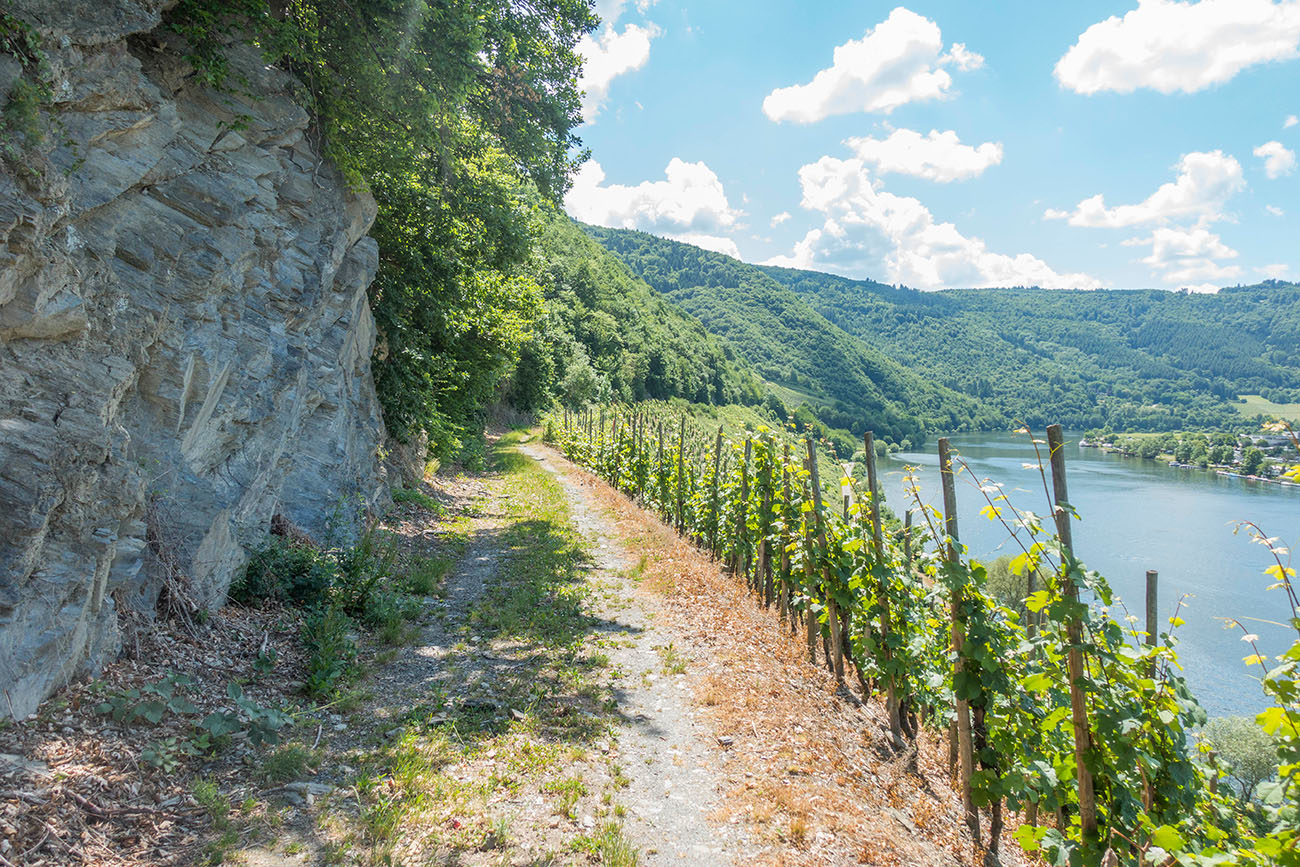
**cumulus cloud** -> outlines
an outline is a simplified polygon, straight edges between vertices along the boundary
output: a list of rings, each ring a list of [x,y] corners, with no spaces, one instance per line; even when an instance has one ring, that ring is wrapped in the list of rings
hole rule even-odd
[[[1277,217],[1281,217],[1285,216],[1285,212],[1281,207],[1269,204],[1265,206],[1265,211],[1271,215]]]
[[[800,168],[803,207],[823,214],[823,226],[810,230],[788,256],[774,257],[768,264],[829,270],[855,277],[874,276],[923,288],[968,287],[1034,284],[1049,287],[1097,288],[1099,282],[1086,274],[1061,274],[1031,254],[1006,255],[990,251],[982,239],[965,236],[950,222],[937,222],[929,210],[916,198],[898,196],[878,188],[865,161],[859,157],[843,160],[828,156]]]
[[[1190,229],[1171,227],[1156,227],[1150,237],[1129,239],[1121,243],[1127,246],[1140,246],[1151,245],[1151,254],[1140,260],[1160,274],[1167,284],[1200,288],[1209,281],[1221,282],[1239,277],[1241,270],[1239,266],[1222,264],[1220,260],[1233,259],[1239,255],[1237,251],[1224,244],[1219,235],[1201,225]]]
[[[961,144],[958,135],[953,131],[940,132],[932,129],[927,137],[909,129],[897,129],[884,139],[866,138],[851,138],[845,142],[864,162],[875,165],[876,172],[905,174],[939,182],[947,182],[975,177],[1002,161],[1003,149],[1000,143],[985,142],[977,147]]]
[[[1178,175],[1174,181],[1164,184],[1141,203],[1107,207],[1102,193],[1081,201],[1072,212],[1049,208],[1043,216],[1048,219],[1068,219],[1069,225],[1108,228],[1120,228],[1190,217],[1210,221],[1224,218],[1222,209],[1228,198],[1245,187],[1242,167],[1234,157],[1217,150],[1210,152],[1193,152],[1183,155],[1177,165]]]
[[[1289,279],[1289,275],[1291,271],[1291,267],[1283,263],[1276,263],[1257,267],[1256,271],[1266,278],[1282,280]]]
[[[788,211],[784,211],[772,217],[770,224],[773,228],[791,219],[792,215]]]
[[[1140,0],[1138,7],[1121,17],[1110,17],[1087,28],[1055,66],[1055,76],[1062,85],[1084,95],[1110,90],[1124,94],[1146,87],[1163,93],[1194,92],[1228,81],[1244,68],[1263,62],[1288,60],[1300,56],[1300,0],[1201,0],[1195,3],[1178,0]]]
[[[1285,120],[1283,126],[1284,129],[1290,128],[1300,123],[1300,117],[1294,114],[1291,114]]]
[[[949,53],[944,54],[941,31],[936,23],[901,6],[894,9],[885,21],[868,30],[862,39],[850,40],[834,49],[832,65],[818,72],[809,83],[774,89],[764,100],[763,111],[772,120],[812,123],[832,115],[859,112],[888,113],[907,103],[943,98],[952,86],[952,76],[944,67],[950,65],[962,71],[977,69],[984,59],[961,44],[954,44]]]
[[[724,233],[736,225],[741,212],[731,207],[720,179],[704,162],[687,162],[674,157],[665,169],[665,179],[660,181],[644,181],[636,185],[607,184],[605,172],[597,161],[591,160],[582,165],[566,198],[566,210],[577,219],[605,227],[637,229],[665,236],[739,257],[739,249]]]
[[[579,41],[577,49],[584,62],[579,88],[584,92],[582,107],[583,118],[590,123],[599,115],[607,98],[610,85],[615,77],[643,67],[648,60],[652,40],[661,33],[653,23],[643,26],[628,23],[621,32],[611,25],[605,27],[597,40],[586,34]]]
[[[1290,174],[1294,171],[1297,162],[1295,152],[1285,147],[1278,141],[1269,141],[1253,150],[1253,155],[1264,160],[1264,169],[1268,178],[1275,179],[1281,176]]]

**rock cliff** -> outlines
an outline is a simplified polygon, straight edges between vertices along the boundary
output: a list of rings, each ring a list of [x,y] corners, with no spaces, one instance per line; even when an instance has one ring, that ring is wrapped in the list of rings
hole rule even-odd
[[[348,531],[349,521],[387,495],[378,453],[384,430],[369,368],[375,333],[365,291],[377,267],[377,247],[366,234],[376,212],[372,198],[352,192],[323,157],[287,76],[264,65],[253,48],[231,47],[232,69],[242,84],[229,93],[202,87],[161,18],[169,0],[10,0],[7,10],[40,32],[53,78],[52,125],[44,144],[0,165],[0,671],[1,711],[21,716],[70,677],[93,669],[118,651],[124,611],[153,612],[167,573],[183,575],[200,605],[219,605],[252,546],[262,543],[276,514],[318,536]],[[20,65],[0,52],[0,103],[23,72]]]

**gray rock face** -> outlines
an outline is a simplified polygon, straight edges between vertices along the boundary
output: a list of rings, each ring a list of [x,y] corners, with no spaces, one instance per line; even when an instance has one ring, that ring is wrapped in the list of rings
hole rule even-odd
[[[375,215],[373,199],[351,192],[310,139],[307,113],[291,99],[291,79],[264,66],[254,49],[232,49],[232,67],[247,78],[256,98],[199,87],[159,17],[170,3],[159,0],[12,0],[7,7],[42,32],[55,76],[55,130],[23,166],[0,162],[0,693],[0,711],[22,716],[59,685],[112,657],[120,645],[119,615],[126,609],[153,612],[165,571],[183,572],[200,604],[219,605],[251,548],[264,541],[276,513],[318,537],[348,533],[360,513],[388,496],[378,452],[385,434],[369,369],[376,331],[365,293],[377,266],[377,245],[365,235]]]

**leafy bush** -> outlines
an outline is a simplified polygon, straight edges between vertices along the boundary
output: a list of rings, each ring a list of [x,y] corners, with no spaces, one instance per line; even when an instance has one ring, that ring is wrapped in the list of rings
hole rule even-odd
[[[1229,776],[1243,801],[1253,800],[1259,785],[1272,778],[1278,770],[1277,751],[1273,741],[1250,717],[1226,717],[1212,719],[1205,728],[1204,736],[1217,753],[1219,758],[1229,766]]]
[[[353,624],[350,618],[336,605],[310,612],[304,622],[302,636],[303,644],[308,652],[307,671],[304,690],[310,696],[324,698],[332,696],[350,674],[352,663],[356,656],[357,648],[350,634]]]
[[[195,682],[189,676],[172,674],[161,681],[109,696],[96,707],[97,712],[110,715],[115,722],[126,723],[142,720],[156,725],[170,712],[176,714],[194,713],[198,710],[182,693]]]
[[[333,581],[335,566],[328,555],[312,547],[292,544],[273,537],[267,545],[254,552],[242,575],[230,586],[229,599],[237,604],[250,606],[266,600],[286,601],[300,606],[315,604],[324,598]]]
[[[373,528],[366,531],[354,546],[335,553],[336,573],[331,595],[334,601],[350,616],[366,618],[377,590],[391,572],[397,549],[391,540]]]

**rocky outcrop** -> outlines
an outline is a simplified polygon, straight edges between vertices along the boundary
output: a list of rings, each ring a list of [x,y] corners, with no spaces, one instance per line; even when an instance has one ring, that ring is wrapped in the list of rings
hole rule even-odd
[[[24,158],[0,165],[0,692],[0,710],[23,716],[55,687],[117,653],[122,610],[153,611],[165,574],[183,574],[201,605],[219,605],[251,548],[264,541],[275,514],[318,536],[340,532],[387,493],[377,455],[384,433],[369,368],[375,330],[365,294],[377,264],[377,246],[366,234],[376,212],[369,196],[351,192],[311,139],[308,114],[292,98],[292,80],[265,65],[253,48],[231,48],[236,93],[201,87],[160,18],[167,0],[9,0],[8,8],[42,34],[55,84],[50,136]],[[7,92],[21,69],[0,53],[0,95]]]

